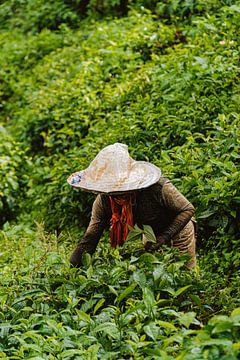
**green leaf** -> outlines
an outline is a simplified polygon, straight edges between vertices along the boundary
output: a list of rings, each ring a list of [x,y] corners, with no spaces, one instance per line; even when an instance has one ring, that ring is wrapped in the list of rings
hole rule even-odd
[[[150,253],[146,252],[140,256],[139,261],[146,264],[146,267],[148,264],[152,264],[159,263],[159,261],[156,256]]]
[[[146,276],[143,271],[139,270],[138,270],[133,273],[133,280],[142,288],[144,288],[146,286],[146,282],[147,282]]]
[[[217,324],[216,325],[213,329],[212,332],[212,334],[215,334],[223,332],[231,332],[233,327],[233,325],[232,321],[228,320],[230,321],[221,322]]]
[[[168,355],[168,353],[167,352],[157,348],[153,349],[146,349],[144,352],[145,354],[150,356],[150,358],[146,358],[150,360],[151,359],[156,359],[154,358],[161,360],[172,360]]]
[[[230,317],[234,322],[235,323],[240,323],[240,307],[239,307],[235,309],[234,309],[231,314]]]
[[[71,358],[73,358],[78,355],[83,355],[84,353],[84,351],[83,350],[73,349],[68,349],[70,350],[66,350],[61,353],[61,357],[64,359]]]
[[[130,230],[127,237],[126,241],[132,241],[134,240],[141,239],[141,238],[143,231],[144,230],[141,230],[136,224],[133,229],[131,226],[128,226]]]
[[[90,254],[86,252],[84,252],[82,258],[82,260],[84,267],[88,268],[92,266],[92,259]]]
[[[11,328],[11,324],[7,322],[8,323],[1,323],[0,326],[0,338],[3,338],[7,336],[8,335]]]
[[[215,213],[215,211],[211,210],[206,210],[204,211],[199,214],[198,213],[198,218],[201,219],[205,219],[209,217]]]
[[[208,340],[202,340],[201,345],[202,347],[215,345],[218,346],[225,346],[229,348],[229,350],[232,346],[232,341],[225,339],[212,339]]]
[[[180,295],[185,292],[185,291],[191,287],[193,286],[191,285],[187,285],[179,289],[175,292],[173,296],[174,296],[174,298],[178,297]]]
[[[175,325],[169,322],[160,320],[156,320],[156,323],[163,328],[166,329],[174,331],[175,331],[179,330],[174,326]]]
[[[113,286],[109,285],[108,286],[108,287],[111,292],[112,293],[117,297],[118,297],[118,293],[114,288]]]
[[[0,350],[0,357],[3,358],[7,358],[8,357],[6,353],[5,352],[1,352]]]
[[[79,320],[81,320],[87,323],[89,323],[91,319],[89,314],[88,314],[81,310],[77,309],[76,308],[76,312]]]
[[[233,348],[238,351],[239,349],[240,351],[240,342],[235,343],[233,344]]]
[[[158,326],[153,322],[150,323],[143,328],[144,332],[150,337],[151,337],[152,340],[156,341],[157,338],[160,332],[159,330],[159,326]]]
[[[197,320],[196,322],[196,313],[194,312],[187,312],[189,313],[184,313],[179,317],[178,321],[182,324],[187,328],[189,328],[189,327],[192,323],[196,324],[197,322],[198,326],[200,324]]]
[[[86,272],[87,278],[87,279],[91,279],[93,275],[94,271],[93,272],[93,267],[94,266],[90,265],[87,270]]]
[[[191,299],[195,302],[196,305],[201,306],[201,300],[199,296],[195,294],[191,294],[189,295]]]
[[[152,311],[154,306],[156,302],[155,301],[154,295],[151,289],[150,289],[146,287],[144,288],[143,289],[143,301],[145,305],[148,312],[150,312]]]
[[[95,314],[103,305],[105,303],[105,299],[103,298],[99,300],[95,306],[94,309],[93,313]]]
[[[156,282],[162,275],[164,275],[165,272],[163,264],[162,265],[155,267],[153,271],[153,277]]]
[[[143,225],[143,233],[144,233],[146,237],[149,242],[155,243],[157,242],[156,237],[151,227],[152,226],[147,225]]]
[[[181,335],[176,333],[171,336],[170,336],[165,339],[164,340],[164,348],[166,348],[171,344],[177,343],[178,344],[182,344],[183,342],[184,337]]]
[[[119,303],[133,292],[137,285],[137,284],[138,283],[134,282],[126,288],[117,298],[115,302]]]
[[[128,234],[126,241],[134,241],[139,240],[141,239],[141,235],[132,231],[131,230]]]
[[[97,326],[92,330],[94,333],[97,332],[104,333],[108,335],[114,339],[120,338],[119,337],[120,333],[115,323],[109,322],[105,322],[107,323],[101,324]]]

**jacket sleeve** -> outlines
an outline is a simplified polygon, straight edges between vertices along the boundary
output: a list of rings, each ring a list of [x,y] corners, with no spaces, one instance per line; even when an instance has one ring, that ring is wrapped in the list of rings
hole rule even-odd
[[[164,206],[172,212],[175,216],[172,221],[164,231],[161,235],[164,239],[168,242],[176,236],[185,226],[190,220],[194,214],[195,210],[193,206],[176,188],[169,180],[164,183],[162,190],[162,197]]]
[[[70,262],[73,266],[77,267],[81,265],[82,261],[82,255],[86,252],[92,254],[95,252],[97,246],[101,236],[105,228],[107,228],[110,224],[110,220],[111,214],[110,209],[107,202],[108,200],[106,196],[102,195],[98,195],[95,200],[93,204],[91,218],[90,222],[86,231],[83,237],[72,254],[70,258]]]

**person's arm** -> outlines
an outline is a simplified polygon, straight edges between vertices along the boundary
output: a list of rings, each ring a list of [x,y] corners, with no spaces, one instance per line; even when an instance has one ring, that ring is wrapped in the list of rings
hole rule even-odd
[[[160,199],[161,196],[161,202],[166,209],[170,210],[172,214],[175,214],[174,218],[164,230],[157,238],[157,244],[147,244],[147,250],[152,250],[157,249],[164,243],[168,244],[185,226],[190,220],[194,214],[195,210],[193,206],[176,188],[169,180],[163,184],[162,188],[157,191],[156,196]]]
[[[175,237],[185,226],[190,220],[194,214],[195,210],[193,205],[180,193],[170,181],[167,181],[163,186],[162,190],[162,194],[163,200],[165,207],[169,209],[176,214],[173,220],[161,235],[168,241]]]
[[[70,262],[72,266],[77,267],[81,266],[82,260],[82,255],[86,252],[92,254],[95,252],[97,246],[101,236],[105,228],[110,225],[110,215],[109,210],[107,204],[107,198],[102,195],[98,195],[93,203],[91,219],[87,229],[83,237],[72,254],[70,258]]]

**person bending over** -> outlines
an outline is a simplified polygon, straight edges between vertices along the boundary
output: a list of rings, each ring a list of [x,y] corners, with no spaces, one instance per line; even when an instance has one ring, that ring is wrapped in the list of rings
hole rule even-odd
[[[110,229],[110,243],[113,248],[123,245],[127,238],[129,226],[133,227],[136,223],[141,228],[145,225],[151,225],[158,242],[152,243],[143,239],[144,246],[147,251],[157,251],[164,244],[178,248],[181,254],[188,254],[191,258],[185,265],[190,269],[196,266],[196,256],[195,252],[196,236],[193,216],[195,211],[193,206],[173,185],[170,180],[162,176],[159,168],[149,162],[141,161],[136,161],[129,156],[127,144],[116,143],[103,148],[86,169],[73,174],[68,178],[68,182],[71,186],[98,194],[93,204],[90,223],[83,237],[73,252],[70,258],[71,265],[75,267],[81,266],[83,253],[94,253],[104,230]]]

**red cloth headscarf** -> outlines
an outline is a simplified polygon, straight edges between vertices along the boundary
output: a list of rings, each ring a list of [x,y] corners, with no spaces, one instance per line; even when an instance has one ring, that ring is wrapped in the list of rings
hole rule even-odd
[[[115,248],[118,246],[122,246],[126,239],[129,231],[128,225],[134,227],[134,221],[133,217],[132,206],[135,200],[135,194],[130,194],[128,195],[124,195],[124,197],[118,196],[114,197],[110,195],[110,200],[112,212],[111,224],[110,237],[111,246]]]

